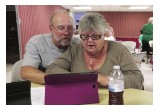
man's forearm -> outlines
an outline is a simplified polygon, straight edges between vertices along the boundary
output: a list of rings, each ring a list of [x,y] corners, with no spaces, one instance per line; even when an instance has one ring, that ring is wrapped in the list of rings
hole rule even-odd
[[[44,78],[45,74],[45,73],[41,71],[34,67],[30,66],[25,66],[21,67],[21,73],[20,73],[22,78],[26,80],[28,80],[34,83],[41,84],[45,84]]]

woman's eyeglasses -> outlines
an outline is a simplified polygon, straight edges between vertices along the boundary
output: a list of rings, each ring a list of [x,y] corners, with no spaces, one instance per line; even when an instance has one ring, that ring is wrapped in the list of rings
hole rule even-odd
[[[63,26],[58,26],[57,29],[54,25],[50,25],[52,26],[59,32],[61,33],[65,33],[66,29],[68,32],[73,32],[74,30],[73,26],[69,26],[66,28]]]
[[[89,35],[85,34],[81,34],[80,37],[82,40],[88,40],[90,36],[92,39],[93,40],[99,40],[100,39],[102,35],[97,34]]]

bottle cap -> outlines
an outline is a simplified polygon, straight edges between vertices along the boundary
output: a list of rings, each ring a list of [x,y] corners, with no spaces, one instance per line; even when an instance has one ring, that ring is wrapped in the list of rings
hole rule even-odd
[[[115,65],[114,64],[113,69],[120,69],[120,66],[119,65]]]

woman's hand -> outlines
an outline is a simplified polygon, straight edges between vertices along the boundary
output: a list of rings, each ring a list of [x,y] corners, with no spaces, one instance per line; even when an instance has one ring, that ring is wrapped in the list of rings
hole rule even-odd
[[[108,86],[108,84],[109,76],[105,76],[100,74],[98,74],[97,82],[101,84],[100,85],[104,86]]]

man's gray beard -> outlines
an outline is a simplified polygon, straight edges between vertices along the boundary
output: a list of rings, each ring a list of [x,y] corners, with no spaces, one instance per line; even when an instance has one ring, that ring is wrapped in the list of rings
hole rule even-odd
[[[60,41],[62,40],[59,40],[59,41],[59,45],[60,43],[59,48],[62,49],[67,49],[71,42],[71,40],[66,43]]]

